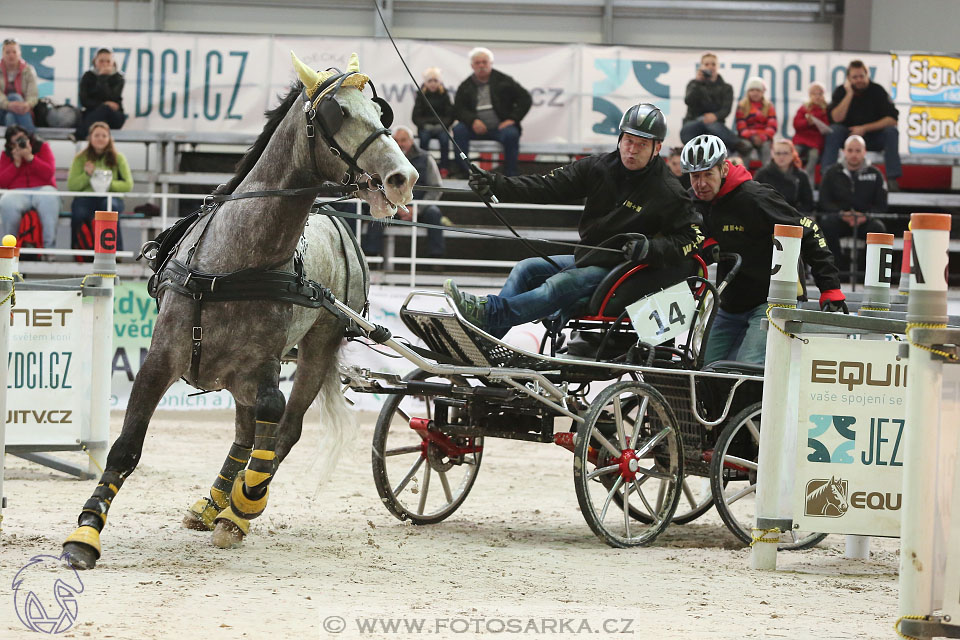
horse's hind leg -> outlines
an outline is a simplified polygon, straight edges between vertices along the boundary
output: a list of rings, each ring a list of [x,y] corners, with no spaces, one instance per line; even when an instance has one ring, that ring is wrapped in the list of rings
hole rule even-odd
[[[235,422],[235,439],[219,472],[210,489],[209,496],[200,499],[189,509],[182,522],[183,527],[201,531],[211,531],[214,527],[214,522],[219,513],[229,506],[229,497],[236,477],[246,466],[249,459],[254,441],[255,407],[237,404]]]
[[[279,360],[262,368],[257,391],[255,414],[255,429],[253,449],[246,469],[238,474],[232,487],[229,506],[217,515],[213,541],[215,545],[222,548],[237,546],[249,529],[249,521],[259,516],[266,507],[269,488],[276,466],[276,446],[279,423],[284,411],[285,403],[283,395],[279,389]]]

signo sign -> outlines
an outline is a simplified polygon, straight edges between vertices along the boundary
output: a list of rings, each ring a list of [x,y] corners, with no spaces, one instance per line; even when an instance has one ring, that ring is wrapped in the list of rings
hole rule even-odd
[[[688,284],[681,282],[666,289],[643,298],[628,306],[627,310],[635,330],[641,341],[654,345],[661,344],[686,332],[692,323],[696,302]]]

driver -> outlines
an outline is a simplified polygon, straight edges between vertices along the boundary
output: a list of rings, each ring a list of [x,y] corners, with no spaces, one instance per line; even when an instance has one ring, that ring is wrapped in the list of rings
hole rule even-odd
[[[667,130],[663,113],[653,104],[643,103],[630,107],[621,118],[617,151],[586,157],[544,175],[506,177],[479,170],[470,176],[470,186],[485,200],[493,195],[508,201],[559,204],[586,198],[579,225],[581,243],[571,255],[550,256],[557,266],[540,257],[524,259],[514,266],[500,294],[480,297],[459,290],[452,280],[445,281],[444,289],[465,319],[499,339],[512,327],[557,313],[570,314],[579,302],[587,300],[607,273],[626,259],[651,265],[638,274],[645,281],[640,296],[684,280],[693,270],[693,260],[686,269],[685,258],[698,250],[702,237],[699,226],[701,219],[691,200],[659,154]],[[623,248],[623,252],[596,251],[585,245],[600,245]]]

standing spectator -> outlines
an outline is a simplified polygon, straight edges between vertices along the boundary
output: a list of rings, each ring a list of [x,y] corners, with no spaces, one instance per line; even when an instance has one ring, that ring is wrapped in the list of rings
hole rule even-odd
[[[775,106],[765,96],[766,86],[761,77],[752,77],[747,80],[746,95],[739,101],[736,116],[736,126],[740,138],[741,152],[746,160],[750,152],[756,150],[758,159],[762,162],[770,156],[772,140],[777,130],[777,120]]]
[[[25,132],[33,134],[35,127],[32,117],[32,110],[38,102],[38,89],[37,76],[34,67],[28,64],[22,59],[20,45],[16,39],[8,38],[3,41],[2,52],[2,61],[0,61],[0,108],[0,125],[6,126],[19,125]]]
[[[822,174],[838,161],[838,152],[849,136],[854,135],[864,138],[867,150],[884,152],[886,173],[892,191],[899,191],[897,180],[902,174],[901,162],[899,154],[899,136],[897,128],[898,111],[884,88],[870,80],[868,70],[862,61],[854,60],[849,63],[845,83],[834,90],[827,112],[832,123],[831,130],[826,136],[821,170]]]
[[[772,151],[772,159],[757,172],[754,179],[758,182],[770,185],[781,194],[787,203],[801,213],[813,213],[813,195],[810,181],[806,173],[800,169],[802,165],[791,141],[784,139],[778,139],[773,142]]]
[[[718,64],[717,55],[708,51],[702,55],[700,65],[694,79],[689,82],[686,88],[685,101],[687,108],[680,134],[683,144],[700,135],[709,134],[717,136],[730,148],[735,148],[738,138],[724,123],[731,113],[733,102],[733,88],[723,80],[722,76],[717,72]]]
[[[811,184],[815,184],[815,170],[824,149],[824,135],[830,131],[826,109],[825,88],[820,82],[813,82],[808,89],[808,101],[801,105],[794,117],[793,124],[795,132],[793,140],[796,150],[801,160],[805,165]]]
[[[870,165],[865,156],[866,143],[860,135],[852,135],[846,140],[843,150],[843,162],[834,164],[821,179],[819,210],[825,214],[821,216],[821,226],[828,246],[843,270],[848,270],[850,261],[841,250],[839,238],[852,236],[856,228],[857,239],[865,239],[867,232],[885,232],[885,226],[881,221],[864,214],[871,212],[885,212],[887,207],[887,192],[881,172]],[[865,250],[858,252],[861,274],[865,263]]]
[[[673,174],[677,177],[680,182],[682,187],[686,190],[690,189],[689,175],[684,173],[683,174],[681,158],[682,147],[673,147],[669,153],[666,162],[668,167]]]
[[[85,72],[80,81],[79,94],[80,103],[83,109],[75,135],[77,140],[87,139],[89,126],[95,122],[106,122],[111,129],[121,129],[126,119],[122,105],[122,94],[125,82],[124,77],[117,69],[112,50],[108,48],[100,48],[93,59],[93,69]]]
[[[394,129],[393,138],[419,174],[417,184],[427,186],[442,186],[442,180],[436,163],[432,156],[416,145],[411,131],[407,127],[399,126]],[[384,232],[384,224],[379,222],[369,222],[362,238],[361,247],[366,255],[381,255],[383,250]],[[427,258],[441,258],[445,256],[445,247],[443,229],[427,229]],[[418,221],[436,225],[442,224],[443,217],[440,209],[435,205],[421,205],[418,211]],[[414,200],[437,200],[442,196],[440,192],[414,189]],[[403,220],[412,220],[412,215],[402,208],[398,210],[397,217]]]
[[[532,101],[530,93],[511,77],[492,68],[493,54],[489,49],[479,47],[472,50],[469,55],[473,74],[462,82],[458,88],[454,104],[458,123],[453,130],[454,139],[464,154],[469,154],[469,143],[471,139],[495,140],[503,145],[505,165],[504,175],[513,176],[518,174],[519,139],[521,132],[520,122],[530,109]],[[458,157],[457,162],[461,178],[469,174],[467,163]]]
[[[68,190],[85,192],[101,191],[94,186],[96,171],[108,172],[112,176],[105,191],[123,193],[131,191],[133,186],[133,179],[127,160],[123,154],[116,150],[108,125],[104,122],[95,122],[89,126],[88,146],[73,159],[68,178]],[[76,196],[71,207],[71,248],[76,249],[92,249],[92,224],[96,210],[108,210],[107,196]],[[121,212],[124,208],[124,201],[120,198],[113,197],[111,210]],[[118,250],[123,247],[118,243]]]
[[[423,72],[423,83],[421,87],[422,93],[417,94],[412,116],[413,122],[418,129],[420,149],[428,153],[431,140],[438,139],[440,154],[440,161],[439,168],[445,172],[449,170],[449,152],[450,140],[448,132],[455,119],[454,108],[451,99],[442,82],[440,69],[436,67],[430,67]],[[440,117],[441,122],[437,121],[433,111]]]
[[[56,193],[55,160],[50,145],[18,125],[13,125],[6,128],[4,150],[0,157],[0,189],[12,189],[0,197],[0,219],[3,234],[19,235],[20,220],[24,213],[32,210],[37,212],[42,228],[42,246],[50,248],[55,245],[57,220],[59,216],[60,198]],[[17,193],[20,189],[53,193],[33,194]]]

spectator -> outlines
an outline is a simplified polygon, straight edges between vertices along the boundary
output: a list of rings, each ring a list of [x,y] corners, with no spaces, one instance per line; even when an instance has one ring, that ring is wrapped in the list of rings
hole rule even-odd
[[[766,87],[764,81],[759,77],[752,77],[747,81],[746,94],[738,104],[736,115],[736,127],[740,137],[739,148],[745,160],[755,149],[761,162],[770,157],[772,140],[777,130],[777,122],[775,106],[765,96]]]
[[[442,82],[440,69],[436,67],[430,67],[423,72],[422,96],[419,92],[416,97],[412,118],[414,124],[418,129],[420,149],[428,153],[431,140],[438,139],[440,154],[440,161],[439,168],[444,172],[449,171],[449,147],[450,140],[448,132],[455,119],[453,104],[449,95]],[[442,122],[437,121],[434,110]]]
[[[108,125],[104,122],[95,122],[89,126],[88,146],[75,156],[68,177],[68,190],[85,192],[104,191],[124,193],[132,190],[133,180],[127,160],[123,154],[116,150]],[[110,210],[122,212],[124,208],[124,200],[115,196],[109,209],[106,196],[76,196],[71,207],[71,248],[76,249],[92,249],[92,224],[96,210]],[[97,171],[106,172],[111,177],[104,190],[100,184],[94,185],[98,180]],[[118,250],[122,248],[118,242]]]
[[[393,138],[420,176],[417,183],[426,186],[442,186],[442,180],[436,163],[432,156],[416,145],[411,130],[403,126],[399,126],[394,129]],[[383,255],[384,225],[379,222],[370,222],[367,226],[361,242],[361,247],[366,255]],[[445,256],[445,245],[442,229],[427,229],[427,258],[441,258]],[[432,204],[418,207],[418,221],[436,225],[442,224],[443,218],[441,211],[437,206]],[[440,198],[440,192],[419,190],[414,189],[414,200],[436,200]],[[403,220],[412,220],[412,214],[401,207],[396,216]],[[434,267],[440,265],[428,265]]]
[[[14,189],[0,196],[0,220],[3,228],[2,233],[18,236],[21,218],[28,211],[36,211],[42,226],[42,246],[50,248],[55,245],[57,220],[59,216],[60,198],[56,193],[55,158],[49,144],[36,137],[35,133],[29,133],[20,125],[13,125],[6,128],[4,150],[0,157],[0,189]],[[19,189],[52,193],[34,194],[18,193]]]
[[[733,87],[726,83],[717,71],[718,63],[717,57],[714,53],[708,52],[702,55],[700,65],[694,79],[689,82],[686,88],[685,100],[687,111],[680,134],[683,144],[700,135],[707,134],[717,135],[729,148],[734,148],[738,140],[736,135],[723,123],[731,113],[733,101]]]
[[[0,80],[0,123],[4,126],[19,125],[26,133],[33,134],[35,127],[32,117],[32,110],[38,102],[38,83],[35,69],[22,59],[20,45],[16,39],[8,38],[3,41]]]
[[[733,166],[745,167],[745,164],[742,158],[738,156],[731,156],[726,159],[728,163]]]
[[[826,135],[821,175],[838,161],[838,151],[850,135],[862,136],[868,150],[884,152],[886,173],[891,192],[899,190],[897,180],[902,174],[899,152],[899,136],[897,128],[898,111],[883,87],[871,81],[865,64],[859,60],[853,60],[848,67],[844,85],[835,89],[827,111],[832,124],[831,131]]]
[[[669,153],[666,162],[668,167],[673,174],[677,177],[680,182],[682,187],[686,190],[690,189],[689,176],[682,171],[682,163],[681,161],[682,147],[673,147]]]
[[[86,140],[89,126],[95,122],[106,122],[111,129],[121,129],[126,119],[122,105],[122,94],[125,82],[124,77],[117,69],[112,50],[108,48],[100,48],[93,59],[93,69],[85,72],[80,81],[79,96],[82,111],[75,135],[77,140]]]
[[[830,131],[826,109],[825,90],[824,86],[818,82],[813,82],[808,89],[808,101],[800,106],[794,118],[793,123],[795,134],[793,138],[793,142],[801,161],[805,163],[806,171],[811,184],[815,184],[815,170],[824,149],[824,135]]]
[[[802,170],[800,160],[792,142],[785,139],[778,139],[773,142],[772,153],[772,159],[757,172],[754,179],[758,182],[770,185],[781,194],[786,202],[800,213],[812,213],[814,208],[812,188],[807,174]]]
[[[852,135],[846,140],[843,150],[843,162],[834,164],[821,179],[819,208],[825,215],[821,216],[821,226],[829,248],[837,260],[842,270],[848,270],[850,261],[841,250],[839,238],[852,236],[855,229],[858,239],[865,239],[867,232],[885,232],[885,225],[879,220],[871,218],[866,214],[870,212],[885,212],[887,207],[887,192],[881,172],[870,165],[865,156],[866,143],[860,135]],[[865,263],[865,251],[859,251],[861,274]]]
[[[493,54],[487,48],[477,47],[469,53],[473,74],[461,83],[457,91],[454,104],[458,123],[453,130],[454,139],[464,154],[469,154],[469,143],[471,139],[495,140],[503,145],[505,165],[504,173],[508,176],[516,176],[519,152],[520,122],[530,109],[532,100],[529,92],[511,77],[492,68]],[[468,175],[469,169],[465,161],[457,158],[460,177]]]

